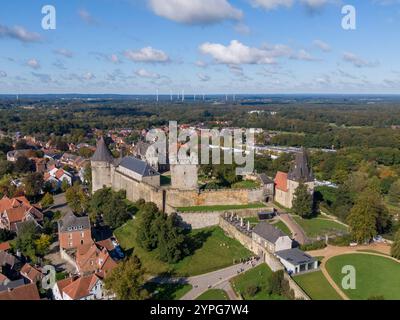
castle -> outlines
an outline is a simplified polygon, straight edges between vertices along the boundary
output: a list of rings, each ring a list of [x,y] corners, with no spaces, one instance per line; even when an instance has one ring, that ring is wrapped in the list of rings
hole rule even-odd
[[[103,138],[99,138],[96,150],[91,160],[92,180],[92,193],[104,187],[109,187],[116,191],[121,190],[126,191],[126,196],[128,200],[135,201],[142,199],[148,202],[154,202],[161,211],[169,213],[174,212],[180,207],[203,206],[211,206],[225,204],[230,204],[239,205],[257,202],[263,202],[271,196],[263,186],[255,189],[232,189],[210,190],[200,190],[198,186],[198,166],[190,164],[179,164],[170,166],[171,176],[171,185],[165,186],[161,185],[160,177],[160,173],[146,162],[131,156],[123,157],[115,159],[105,143]]]
[[[312,170],[309,165],[308,158],[306,151],[303,147],[300,152],[296,154],[295,162],[288,173],[278,171],[274,180],[275,184],[275,201],[287,208],[292,208],[294,198],[294,194],[297,188],[301,182],[307,186],[310,193],[314,193],[314,176]]]

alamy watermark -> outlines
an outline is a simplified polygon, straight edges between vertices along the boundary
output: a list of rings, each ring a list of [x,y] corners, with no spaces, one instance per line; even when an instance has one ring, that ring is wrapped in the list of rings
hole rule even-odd
[[[152,144],[146,152],[146,156],[157,156],[160,164],[181,165],[220,164],[237,164],[236,175],[244,175],[253,172],[254,168],[255,138],[255,129],[204,129],[184,128],[178,131],[178,126],[176,121],[169,121],[168,134],[163,130],[159,129],[151,129],[146,136],[146,140]],[[223,153],[223,161],[221,161],[221,153]]]

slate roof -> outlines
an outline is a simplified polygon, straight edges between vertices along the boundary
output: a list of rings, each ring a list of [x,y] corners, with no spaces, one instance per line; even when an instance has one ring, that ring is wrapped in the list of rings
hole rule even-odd
[[[274,182],[273,180],[269,178],[266,174],[258,174],[258,176],[262,183],[266,185],[269,184],[273,184]]]
[[[97,145],[96,150],[91,159],[93,161],[102,161],[111,163],[115,160],[114,159],[110,151],[105,142],[103,137],[102,137],[97,141]]]
[[[0,285],[0,292],[7,291],[20,287],[25,285],[25,283],[24,279],[17,279],[19,280],[9,281],[8,281],[4,284]]]
[[[120,166],[127,169],[135,172],[142,176],[151,176],[158,175],[160,174],[146,162],[133,157],[124,157],[121,161],[119,165]]]
[[[303,147],[300,152],[296,154],[295,164],[293,165],[288,174],[288,179],[294,181],[298,181],[309,182],[314,181],[314,178],[312,170],[310,167],[306,150]]]
[[[63,218],[58,221],[58,225],[59,231],[60,232],[80,231],[90,229],[90,222],[89,217],[85,216],[83,217],[79,217],[75,216],[72,212],[68,212]]]
[[[276,252],[276,255],[281,258],[287,261],[293,265],[298,265],[315,262],[317,260],[313,257],[312,257],[304,252],[297,248],[294,248],[290,249]]]
[[[259,224],[254,227],[253,232],[271,243],[274,243],[281,237],[287,236],[281,231],[270,224],[266,222],[260,222]]]

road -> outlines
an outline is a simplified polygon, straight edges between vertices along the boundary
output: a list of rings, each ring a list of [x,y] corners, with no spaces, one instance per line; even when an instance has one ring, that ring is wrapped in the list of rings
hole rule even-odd
[[[293,238],[301,245],[305,244],[309,242],[309,240],[302,228],[296,223],[290,215],[285,213],[281,213],[280,215],[279,213],[279,218],[285,223],[292,233]]]
[[[65,193],[61,193],[61,194],[54,195],[54,203],[48,210],[56,211],[60,211],[64,214],[68,212],[71,212],[71,209],[68,207],[65,196]]]
[[[239,299],[234,292],[230,285],[229,280],[241,273],[249,270],[263,262],[259,261],[257,262],[253,262],[253,266],[251,263],[243,263],[201,275],[185,278],[154,278],[148,281],[160,283],[180,283],[189,284],[193,286],[192,290],[185,294],[180,300],[193,300],[209,289],[213,288],[218,289],[222,289],[226,291],[231,300],[237,300]]]

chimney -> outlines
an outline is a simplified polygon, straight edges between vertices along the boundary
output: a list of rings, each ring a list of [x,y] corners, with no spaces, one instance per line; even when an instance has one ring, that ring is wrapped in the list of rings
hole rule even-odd
[[[247,230],[250,231],[250,221],[247,221]]]

